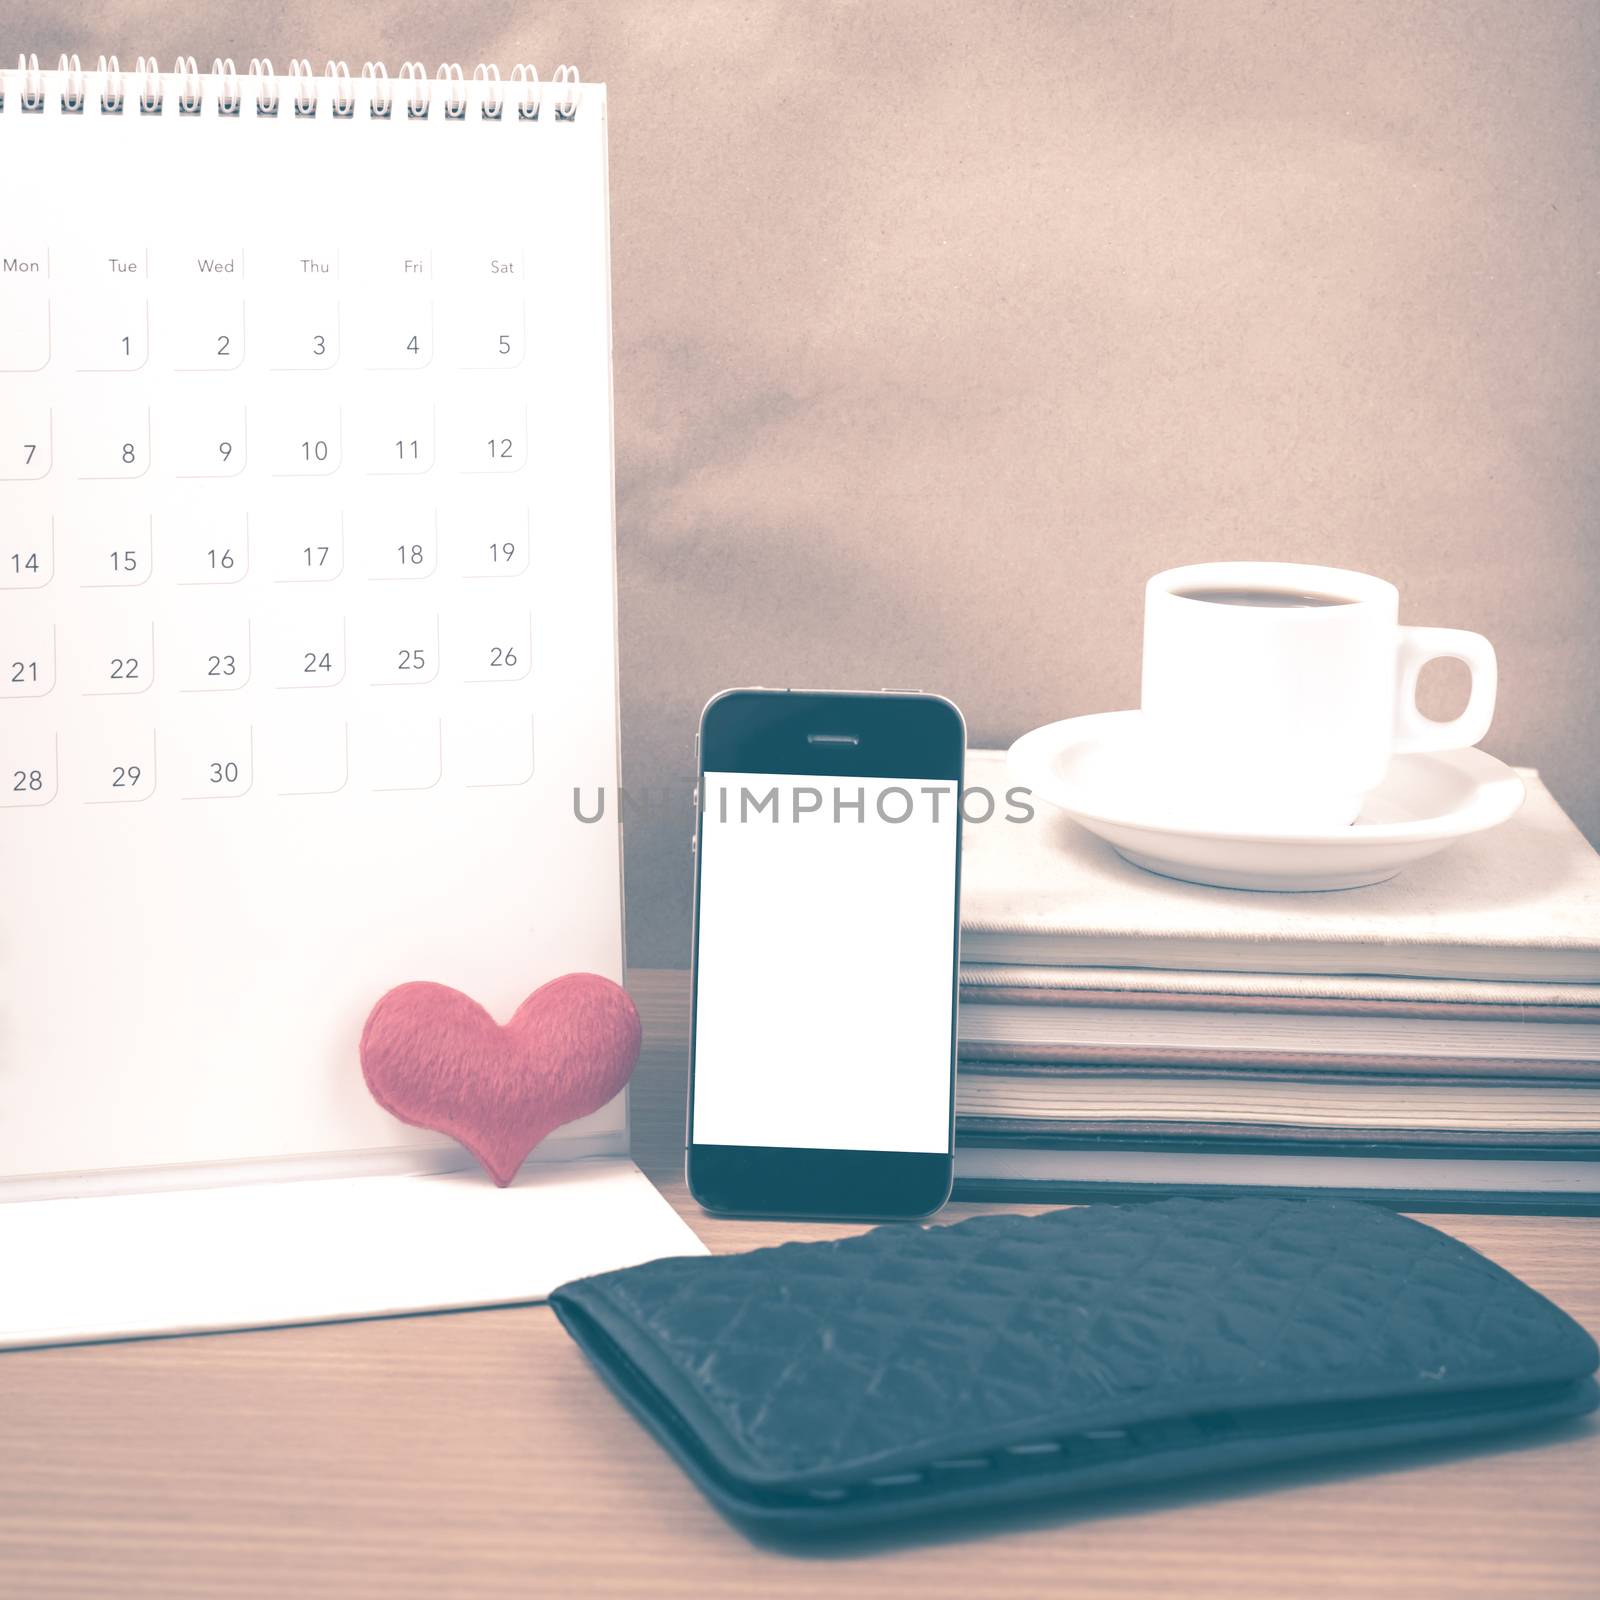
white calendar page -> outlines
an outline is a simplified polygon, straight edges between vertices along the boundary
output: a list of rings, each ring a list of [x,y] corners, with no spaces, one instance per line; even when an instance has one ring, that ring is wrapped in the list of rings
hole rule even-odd
[[[408,115],[405,83],[387,119],[371,116],[371,85],[354,83],[352,116],[334,118],[325,83],[314,116],[297,116],[283,79],[277,116],[257,115],[253,80],[236,117],[217,114],[218,80],[201,79],[200,112],[180,115],[176,78],[163,79],[163,110],[144,114],[130,73],[121,115],[103,112],[95,73],[81,113],[62,110],[63,77],[42,74],[42,110],[25,109],[21,74],[8,73],[0,134],[0,1181],[42,1192],[203,1175],[235,1162],[280,1162],[305,1172],[409,1171],[455,1163],[456,1147],[393,1121],[366,1095],[356,1049],[367,1010],[393,984],[427,978],[463,988],[503,1020],[538,983],[576,969],[622,979],[620,864],[614,805],[598,826],[575,819],[572,790],[617,783],[617,714],[605,90],[587,85],[572,119],[482,116],[483,86],[467,86],[465,114]],[[548,1140],[545,1155],[626,1152],[624,1100]]]

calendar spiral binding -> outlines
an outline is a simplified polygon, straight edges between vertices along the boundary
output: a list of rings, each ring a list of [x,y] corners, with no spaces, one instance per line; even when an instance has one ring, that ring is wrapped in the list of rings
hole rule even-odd
[[[163,74],[155,57],[138,57],[131,71],[124,71],[115,55],[100,57],[97,69],[84,69],[77,54],[62,54],[56,72],[60,111],[78,115],[94,104],[101,115],[164,115],[169,104],[180,118],[202,114],[209,98],[219,116],[237,117],[249,110],[260,117],[317,117],[324,106],[335,121],[353,118],[361,101],[373,119],[427,120],[437,105],[443,121],[464,121],[474,99],[483,120],[502,121],[510,110],[518,121],[537,122],[547,103],[554,121],[575,121],[583,94],[578,68],[562,64],[547,84],[532,63],[516,64],[504,80],[495,64],[477,64],[469,81],[458,63],[443,63],[431,77],[422,62],[405,62],[393,79],[383,63],[364,63],[359,74],[366,91],[359,96],[347,63],[330,60],[319,75],[305,58],[290,61],[288,74],[280,76],[270,59],[254,58],[242,73],[231,58],[216,58],[208,75],[200,71],[195,56],[179,56],[173,69]],[[43,112],[49,91],[36,54],[24,54],[13,74],[0,69],[0,112],[13,92],[22,113]]]

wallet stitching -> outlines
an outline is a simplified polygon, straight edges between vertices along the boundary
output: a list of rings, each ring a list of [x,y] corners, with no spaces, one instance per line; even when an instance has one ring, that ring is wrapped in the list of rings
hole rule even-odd
[[[1174,1420],[1198,1426],[1205,1437],[1176,1437],[1164,1443],[1139,1438],[1139,1429],[1092,1430],[1050,1442],[1060,1447],[1039,1469],[1018,1468],[1015,1449],[981,1452],[982,1477],[938,1480],[933,1475],[944,1463],[933,1461],[897,1474],[860,1476],[828,1486],[764,1484],[741,1478],[720,1461],[706,1439],[610,1333],[574,1298],[568,1305],[579,1314],[583,1344],[601,1365],[627,1382],[621,1391],[632,1407],[673,1442],[695,1472],[720,1497],[747,1510],[797,1510],[827,1517],[829,1506],[847,1510],[868,1500],[887,1510],[894,1502],[913,1506],[928,1499],[1026,1485],[1037,1491],[1055,1481],[1066,1483],[1106,1466],[1175,1463],[1189,1455],[1191,1465],[1202,1465],[1207,1455],[1229,1446],[1297,1442],[1305,1446],[1294,1455],[1314,1455],[1320,1446],[1354,1434],[1382,1433],[1411,1424],[1421,1424],[1426,1438],[1429,1423],[1481,1424],[1485,1429],[1566,1400],[1588,1399],[1587,1410],[1595,1401],[1594,1383],[1587,1378],[1479,1391],[1465,1396],[1412,1394],[1391,1405],[1376,1399],[1365,1404],[1379,1415],[1357,1415],[1348,1403],[1330,1400],[1311,1407],[1282,1406],[1244,1409],[1242,1419],[1292,1417],[1296,1411],[1316,1410],[1320,1419],[1311,1426],[1206,1428],[1204,1414]],[[1115,1434],[1132,1448],[1085,1457],[1071,1445],[1101,1433]]]

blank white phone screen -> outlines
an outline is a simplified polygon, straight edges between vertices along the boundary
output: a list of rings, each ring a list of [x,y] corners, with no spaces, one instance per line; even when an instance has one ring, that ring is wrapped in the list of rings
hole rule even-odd
[[[703,782],[692,1140],[702,1144],[946,1154],[949,1144],[959,795],[954,781],[708,772]]]

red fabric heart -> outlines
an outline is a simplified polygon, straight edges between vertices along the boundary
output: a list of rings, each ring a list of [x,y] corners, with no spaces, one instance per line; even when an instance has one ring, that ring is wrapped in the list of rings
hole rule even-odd
[[[509,1184],[529,1152],[554,1129],[599,1109],[626,1085],[637,1060],[642,1034],[637,1011],[623,988],[599,975],[580,973],[559,977],[531,993],[503,1028],[472,998],[450,987],[432,982],[406,982],[384,995],[369,1014],[360,1043],[361,1069],[370,1092],[383,1108],[406,1123],[446,1134],[464,1146],[502,1187]]]

